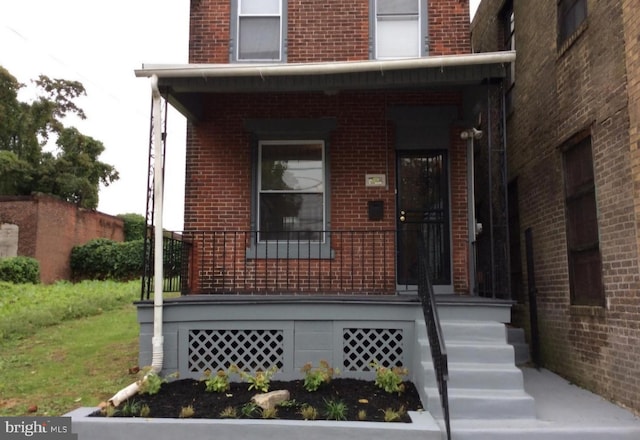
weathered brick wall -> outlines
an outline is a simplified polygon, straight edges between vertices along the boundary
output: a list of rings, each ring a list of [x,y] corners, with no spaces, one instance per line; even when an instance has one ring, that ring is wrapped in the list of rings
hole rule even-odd
[[[372,228],[394,230],[396,226],[395,197],[395,159],[393,125],[387,118],[388,107],[396,105],[461,105],[461,96],[454,93],[407,92],[387,93],[379,92],[342,92],[336,95],[312,94],[250,95],[217,95],[209,100],[207,111],[208,119],[197,126],[190,126],[187,144],[187,169],[185,195],[185,230],[246,230],[250,229],[251,171],[250,137],[243,125],[246,118],[312,118],[335,117],[338,125],[331,137],[330,144],[331,230],[345,230]],[[454,272],[454,286],[457,292],[468,292],[466,232],[466,144],[460,140],[458,128],[451,127],[453,142],[450,146],[451,176],[451,193]],[[367,215],[368,200],[383,200],[385,208],[383,221],[369,221]],[[387,174],[389,188],[366,188],[364,184],[366,173]],[[393,254],[387,267],[393,271]]]
[[[51,196],[41,195],[19,197],[0,196],[0,222],[19,225],[18,255],[36,258],[40,264],[42,282],[47,283],[70,278],[69,256],[73,246],[85,243],[91,239],[101,237],[119,241],[124,241],[124,225],[122,220],[116,217],[93,211],[82,210],[73,205]]]
[[[346,1],[340,0],[288,0],[287,62],[314,62],[360,60],[369,59],[370,36],[369,29],[369,0]],[[191,0],[189,63],[229,63],[231,4],[230,0]],[[469,26],[469,0],[429,0],[428,5],[429,51],[430,55],[442,55],[470,53]]]
[[[509,178],[518,178],[521,232],[532,227],[542,356],[544,365],[577,383],[639,411],[640,384],[636,377],[640,367],[640,300],[637,294],[640,284],[638,265],[638,195],[633,183],[638,180],[637,157],[637,107],[629,106],[629,99],[637,99],[637,73],[629,75],[638,66],[637,38],[626,38],[636,50],[626,63],[624,30],[637,37],[638,11],[634,2],[620,1],[588,2],[588,25],[564,47],[556,48],[556,0],[542,0],[535,2],[514,2],[517,58],[515,87],[513,92],[514,112],[508,119]],[[570,302],[561,146],[570,136],[584,129],[591,130],[604,289],[606,298],[606,307],[573,306]],[[502,0],[483,0],[473,24],[473,48],[485,51],[495,50],[500,21],[496,19]],[[526,309],[518,318],[526,322]],[[623,20],[623,6],[629,15]],[[636,85],[625,82],[634,77]],[[636,89],[628,93],[627,85]]]
[[[429,11],[428,15],[429,23],[429,55],[444,55],[463,54],[470,53],[471,49],[469,34],[470,30],[469,15],[469,0],[429,0],[428,5]]]
[[[302,62],[316,62],[358,60],[365,60],[369,58],[369,0],[356,1],[326,0],[319,2],[315,0],[288,0],[288,7],[288,54],[287,61],[291,63]]]
[[[640,38],[638,38],[638,29],[640,29],[640,10],[635,0],[624,0],[622,3],[623,10],[626,59],[626,70],[628,97],[629,101],[628,106],[630,123],[629,128],[629,136],[632,173],[634,179],[635,195],[635,204],[634,208],[636,225],[636,229],[640,231]],[[640,250],[640,237],[638,237],[638,246]]]
[[[191,0],[190,25],[189,48],[189,63],[229,63],[229,52],[231,0]]]

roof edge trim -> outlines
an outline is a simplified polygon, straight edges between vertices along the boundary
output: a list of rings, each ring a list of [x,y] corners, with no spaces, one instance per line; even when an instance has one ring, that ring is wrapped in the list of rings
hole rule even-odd
[[[197,77],[201,78],[214,77],[254,77],[335,74],[380,71],[378,72],[423,68],[440,68],[462,66],[511,63],[516,60],[516,51],[502,51],[457,55],[432,56],[419,58],[392,60],[374,60],[316,63],[264,64],[194,64],[172,65],[153,64],[145,65],[140,69],[134,70],[136,77],[151,77],[155,75],[159,78]]]

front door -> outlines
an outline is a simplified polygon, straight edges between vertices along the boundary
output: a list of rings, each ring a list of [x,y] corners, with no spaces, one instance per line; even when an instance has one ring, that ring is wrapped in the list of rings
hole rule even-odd
[[[410,288],[417,285],[418,279],[418,232],[422,230],[426,239],[427,249],[430,266],[431,281],[434,286],[451,285],[451,275],[449,219],[449,194],[447,152],[443,150],[419,150],[415,151],[398,152],[397,159],[398,192],[397,197],[397,228],[398,234],[397,281],[400,288]]]

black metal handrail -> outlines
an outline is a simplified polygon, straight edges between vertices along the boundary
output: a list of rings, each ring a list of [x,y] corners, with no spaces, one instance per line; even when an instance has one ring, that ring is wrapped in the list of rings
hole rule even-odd
[[[444,418],[446,431],[448,440],[451,439],[450,421],[448,395],[448,360],[446,347],[436,305],[435,296],[430,278],[427,248],[425,237],[421,230],[419,231],[418,244],[419,267],[418,290],[418,294],[421,302],[427,329],[427,333],[439,391]]]

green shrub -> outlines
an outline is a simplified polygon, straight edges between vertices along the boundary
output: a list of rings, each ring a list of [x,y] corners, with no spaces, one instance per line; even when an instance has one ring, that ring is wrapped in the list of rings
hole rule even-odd
[[[99,238],[90,241],[83,245],[76,246],[72,249],[70,263],[72,275],[75,280],[88,279],[102,280],[106,279],[121,280],[130,280],[141,276],[143,268],[143,241],[139,240],[121,243],[109,239]]]
[[[144,240],[136,240],[122,243],[117,243],[116,247],[118,256],[117,265],[114,269],[114,275],[117,280],[130,280],[142,276],[143,270],[143,252]]]
[[[40,268],[39,263],[36,259],[22,256],[0,259],[0,281],[6,281],[18,284],[27,283],[39,284],[40,280]]]
[[[146,220],[143,215],[131,213],[117,215],[124,221],[124,229],[125,241],[131,241],[140,240],[144,239],[145,233]]]

